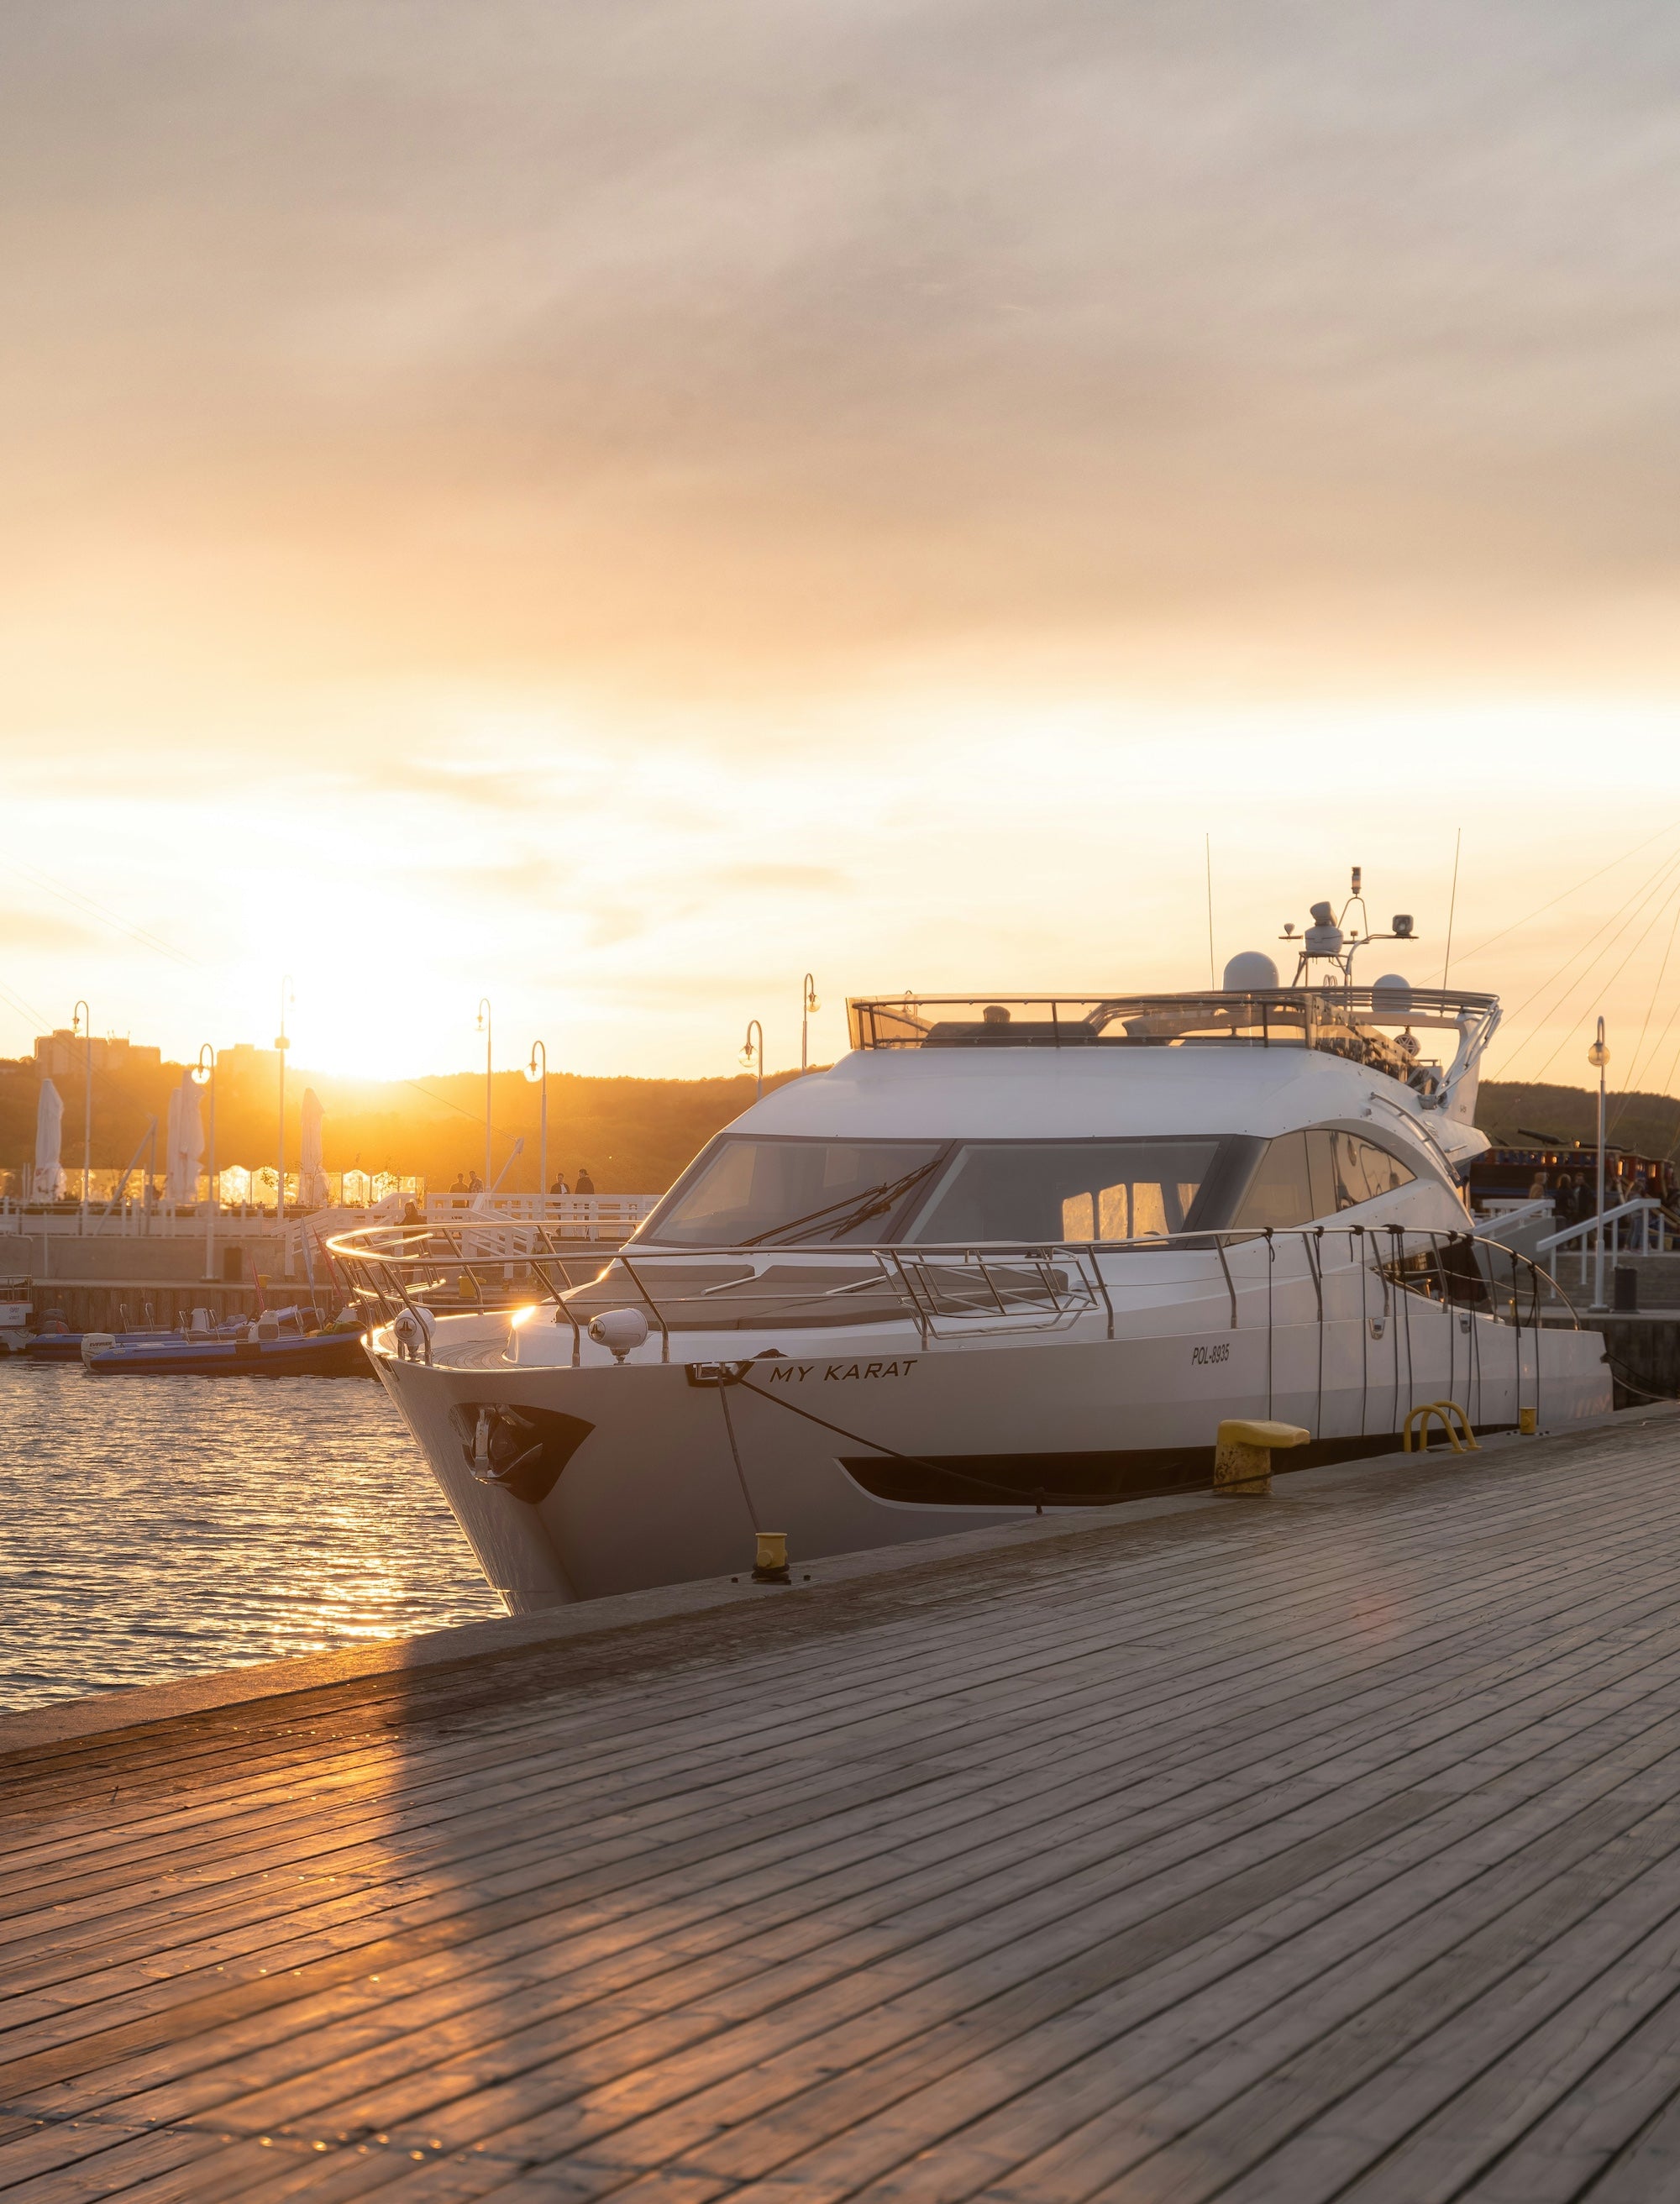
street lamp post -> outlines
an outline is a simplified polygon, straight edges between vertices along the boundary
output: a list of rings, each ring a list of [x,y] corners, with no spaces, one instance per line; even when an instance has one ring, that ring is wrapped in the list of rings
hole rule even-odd
[[[92,1093],[92,1046],[91,1012],[86,1000],[78,1000],[73,1013],[73,1031],[82,1030],[85,1039],[85,1108],[84,1153],[81,1195],[78,1222],[78,1235],[85,1232],[90,1195]]]
[[[538,1205],[537,1214],[540,1218],[543,1212],[542,1206],[547,1196],[549,1182],[547,1167],[548,1142],[547,1071],[545,1044],[539,1039],[533,1042],[530,1063],[526,1071],[527,1080],[540,1081],[539,1117]]]
[[[810,1015],[820,1010],[821,1006],[816,993],[813,975],[808,971],[804,976],[802,989],[801,1043],[801,1074],[808,1070],[808,1022]]]
[[[209,1087],[208,1158],[205,1231],[205,1278],[207,1283],[215,1281],[215,1234],[217,1200],[216,1132],[216,1057],[211,1044],[202,1044],[193,1076],[199,1085]]]
[[[762,1023],[754,1018],[748,1023],[745,1045],[740,1058],[743,1066],[756,1069],[756,1089],[755,1100],[762,1099],[763,1069],[763,1039]],[[756,1052],[753,1037],[755,1033],[758,1035]]]
[[[1606,1174],[1606,1069],[1611,1057],[1606,1040],[1605,1019],[1600,1016],[1597,1021],[1595,1039],[1588,1052],[1588,1063],[1599,1071],[1597,1135],[1597,1219],[1594,1260],[1594,1296],[1591,1309],[1596,1313],[1606,1309],[1604,1293]]]
[[[278,1058],[278,1129],[276,1206],[276,1228],[283,1224],[285,1196],[284,1176],[285,1129],[284,1126],[286,1058],[290,1044],[285,1030],[287,1008],[295,1000],[291,975],[282,977],[280,1000],[280,1029],[275,1045]]]
[[[492,1011],[490,998],[481,998],[478,1005],[477,1029],[484,1033],[485,1039],[485,1163],[484,1183],[487,1196],[491,1187],[493,1177],[492,1118]]]

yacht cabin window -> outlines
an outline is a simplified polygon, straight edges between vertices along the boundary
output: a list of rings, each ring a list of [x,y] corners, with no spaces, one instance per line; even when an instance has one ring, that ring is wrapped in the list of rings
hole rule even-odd
[[[704,1152],[638,1235],[662,1246],[696,1247],[787,1245],[884,1244],[894,1239],[906,1210],[948,1152],[949,1143],[726,1138]]]
[[[1155,1139],[1106,1141],[971,1143],[960,1147],[911,1221],[905,1236],[911,1244],[945,1245],[984,1242],[1037,1243],[1159,1238],[1184,1231],[1220,1143],[1214,1138]]]
[[[1247,1191],[1231,1223],[1235,1229],[1285,1229],[1304,1225],[1395,1190],[1415,1179],[1416,1174],[1388,1151],[1357,1135],[1322,1127],[1288,1133],[1267,1143]]]
[[[1398,1158],[1374,1142],[1345,1132],[1333,1134],[1337,1176],[1337,1208],[1345,1208],[1396,1190],[1414,1181],[1416,1174]]]
[[[648,1244],[680,1247],[997,1243],[1162,1238],[1218,1218],[1229,1205],[1232,1178],[1246,1176],[1248,1144],[1210,1137],[956,1143],[724,1136],[699,1158],[637,1236]]]

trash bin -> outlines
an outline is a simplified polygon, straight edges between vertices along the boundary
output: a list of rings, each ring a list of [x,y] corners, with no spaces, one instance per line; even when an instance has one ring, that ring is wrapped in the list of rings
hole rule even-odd
[[[1612,1273],[1612,1307],[1616,1313],[1636,1313],[1638,1307],[1638,1273],[1634,1265],[1628,1264],[1618,1264],[1614,1266]]]

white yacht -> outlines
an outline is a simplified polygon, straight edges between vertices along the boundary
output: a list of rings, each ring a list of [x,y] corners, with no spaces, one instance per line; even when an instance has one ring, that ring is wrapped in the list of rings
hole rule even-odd
[[[1221,988],[1181,994],[852,1000],[848,1055],[766,1097],[712,1141],[614,1259],[574,1286],[537,1229],[473,1246],[426,1232],[365,1231],[333,1243],[371,1309],[371,1352],[486,1572],[512,1611],[752,1568],[756,1532],[785,1532],[793,1570],[827,1555],[1211,1483],[1216,1426],[1226,1417],[1279,1418],[1311,1433],[1279,1469],[1395,1449],[1410,1409],[1451,1400],[1480,1432],[1515,1428],[1525,1409],[1549,1428],[1612,1406],[1601,1336],[1579,1328],[1532,1264],[1474,1235],[1461,1181],[1486,1139],[1471,1124],[1480,1059],[1499,1016],[1494,997],[1352,978],[1354,953],[1373,940],[1411,941],[1409,919],[1377,936],[1318,904],[1287,985],[1267,956],[1234,959]],[[528,1282],[523,1306],[439,1314],[427,1296],[490,1289],[498,1274]]]

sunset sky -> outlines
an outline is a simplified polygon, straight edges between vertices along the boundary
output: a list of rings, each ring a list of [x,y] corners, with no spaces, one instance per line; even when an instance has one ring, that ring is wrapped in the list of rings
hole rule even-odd
[[[541,1034],[558,1069],[696,1075],[733,1069],[747,1017],[763,1018],[773,1066],[798,1061],[800,974],[817,975],[816,1054],[840,1047],[847,992],[1193,986],[1208,977],[1203,836],[1211,838],[1218,957],[1272,939],[1362,862],[1375,915],[1417,914],[1414,980],[1440,980],[1457,829],[1463,829],[1453,976],[1507,998],[1493,1070],[1586,1084],[1590,1017],[1610,1017],[1616,1081],[1675,1087],[1680,949],[1680,12],[1655,0],[1364,7],[1322,0],[612,0],[212,4],[204,0],[17,0],[0,15],[0,1054],[89,999],[94,1024],[167,1049],[272,1037],[282,972],[294,975],[296,1063],[390,1075],[469,1066],[484,993],[509,1068]]]

